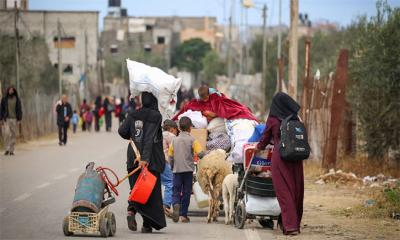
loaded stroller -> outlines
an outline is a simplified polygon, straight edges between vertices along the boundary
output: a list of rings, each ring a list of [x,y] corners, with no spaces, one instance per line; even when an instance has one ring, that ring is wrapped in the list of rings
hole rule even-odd
[[[238,175],[238,181],[239,183],[235,201],[234,224],[236,228],[242,229],[244,226],[247,219],[258,219],[259,223],[265,228],[269,228],[273,229],[274,225],[273,220],[277,220],[281,214],[281,210],[278,203],[273,186],[271,175],[271,161],[273,146],[268,146],[265,150],[255,154],[256,144],[252,143],[244,145],[244,161],[243,165],[235,165],[234,168]]]

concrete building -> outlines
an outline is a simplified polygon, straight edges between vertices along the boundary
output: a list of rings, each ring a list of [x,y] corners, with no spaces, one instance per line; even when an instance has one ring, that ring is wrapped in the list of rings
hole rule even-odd
[[[29,5],[29,0],[0,0],[0,9],[14,9],[16,4],[16,7],[21,10],[27,10]]]
[[[194,38],[200,38],[209,43],[214,49],[217,45],[217,36],[216,17],[136,17],[126,16],[116,17],[113,15],[104,17],[104,27],[101,36],[101,44],[104,56],[111,55],[117,56],[121,53],[127,53],[128,48],[130,52],[145,52],[164,57],[169,62],[172,49],[184,41]]]
[[[85,72],[87,72],[88,82],[88,88],[91,93],[97,93],[98,89],[97,75],[98,51],[98,17],[99,13],[95,11],[27,11],[21,10],[19,14],[18,28],[21,36],[25,38],[29,38],[33,36],[40,36],[44,38],[47,44],[49,51],[49,58],[54,67],[58,67],[58,48],[61,48],[62,69],[63,73],[62,77],[65,85],[71,84],[76,90],[79,83],[83,83]],[[12,35],[14,35],[14,21],[10,20],[7,24],[2,24],[0,28],[0,32]],[[14,19],[15,14],[13,10],[0,10],[0,19],[10,18]],[[58,22],[59,22],[61,37],[61,45],[59,45],[58,38]],[[82,84],[81,85],[81,95],[82,93]]]

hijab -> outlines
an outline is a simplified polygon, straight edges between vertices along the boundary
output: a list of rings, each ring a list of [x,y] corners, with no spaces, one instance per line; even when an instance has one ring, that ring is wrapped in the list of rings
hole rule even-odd
[[[157,111],[159,112],[158,105],[158,101],[156,97],[151,93],[147,92],[143,92],[141,95],[141,97],[143,108],[146,108]]]
[[[291,115],[297,115],[297,114],[300,109],[300,105],[292,98],[287,94],[282,92],[279,92],[273,97],[270,109],[270,115],[273,116],[277,117],[282,120],[286,118]]]

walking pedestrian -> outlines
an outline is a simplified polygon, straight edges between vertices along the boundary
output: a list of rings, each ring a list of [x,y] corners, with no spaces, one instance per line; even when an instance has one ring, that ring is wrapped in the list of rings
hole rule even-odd
[[[20,99],[16,90],[14,87],[9,87],[7,90],[6,95],[2,98],[1,102],[0,115],[0,121],[2,126],[3,124],[4,139],[6,150],[4,155],[14,155],[15,145],[16,143],[17,127],[22,119],[22,108]]]
[[[112,112],[114,111],[114,107],[112,103],[111,102],[107,96],[104,100],[103,106],[105,111],[105,123],[106,131],[109,132],[111,131],[112,123]]]
[[[296,235],[300,233],[300,224],[302,219],[303,211],[304,185],[304,180],[303,165],[302,161],[297,161],[289,162],[282,160],[278,148],[278,144],[280,141],[280,131],[281,121],[291,115],[296,117],[300,108],[299,104],[288,95],[284,93],[280,92],[273,97],[268,118],[266,122],[266,127],[260,140],[257,146],[258,151],[264,149],[272,140],[275,144],[275,150],[272,155],[272,179],[278,202],[282,211],[281,217],[278,221],[278,224],[285,235]]]
[[[172,202],[173,206],[173,221],[178,222],[180,217],[182,223],[186,223],[190,222],[188,215],[188,210],[190,203],[190,199],[192,191],[193,177],[193,173],[195,169],[194,156],[196,154],[201,158],[205,155],[200,144],[190,133],[192,128],[192,122],[190,118],[186,117],[182,117],[179,121],[179,126],[180,132],[178,137],[174,138],[169,148],[168,154],[173,173],[173,198]]]
[[[90,132],[91,132],[93,119],[94,117],[94,115],[93,110],[92,112],[89,106],[89,110],[86,112],[84,120],[84,124],[86,125],[86,129]]]
[[[79,121],[79,117],[76,110],[74,110],[73,113],[71,121],[73,126],[73,132],[75,135],[77,128],[77,126]],[[84,123],[81,124],[84,125]]]
[[[126,108],[124,98],[119,98],[121,99],[116,99],[115,106],[115,117],[117,117],[119,121],[119,127],[125,119],[126,117]]]
[[[89,112],[89,105],[87,104],[87,100],[85,99],[83,99],[83,101],[81,105],[79,111],[80,109],[80,113],[79,114],[81,119],[84,119],[84,116],[83,116],[88,110]],[[82,131],[86,131],[86,127],[85,124],[82,124]]]
[[[63,95],[60,102],[58,103],[56,108],[57,116],[57,120],[59,139],[59,144],[60,146],[68,144],[67,143],[67,134],[70,122],[70,120],[72,116],[72,110],[71,106],[68,101],[68,97],[65,95]]]
[[[100,120],[99,122],[101,115],[100,117],[100,113],[102,106],[102,98],[101,96],[97,96],[95,101],[94,112],[93,110],[94,116],[95,131],[98,132],[100,131]]]
[[[173,139],[178,135],[178,125],[173,121],[168,119],[164,121],[163,128],[163,145],[164,153],[166,160],[165,168],[161,175],[161,183],[164,187],[163,203],[164,205],[164,212],[167,217],[172,217],[172,210],[171,208],[172,204],[173,182],[173,175],[171,167],[168,156],[168,152],[169,148],[172,143]]]
[[[142,204],[135,202],[129,202],[128,209],[128,228],[133,231],[137,231],[137,223],[135,217],[136,213],[139,213],[143,219],[142,233],[151,233],[153,229],[159,230],[166,227],[166,222],[163,207],[161,190],[160,173],[164,172],[165,162],[165,157],[163,152],[162,131],[161,127],[162,117],[158,109],[158,101],[151,93],[143,92],[142,97],[143,108],[129,113],[126,119],[119,128],[118,132],[122,138],[133,141],[139,150],[141,157],[141,162],[135,162],[136,157],[132,147],[128,144],[127,161],[127,169],[129,173],[138,166],[142,167],[147,166],[149,170],[157,179],[156,183],[150,196],[146,204]],[[140,173],[138,172],[129,177],[130,188],[132,189],[135,184]]]

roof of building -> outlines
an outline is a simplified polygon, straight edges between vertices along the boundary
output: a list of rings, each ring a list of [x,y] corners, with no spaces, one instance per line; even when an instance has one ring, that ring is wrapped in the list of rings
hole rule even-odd
[[[99,11],[89,11],[69,10],[19,10],[19,12],[36,13],[90,13],[99,14]],[[13,12],[16,10],[12,9],[0,9],[0,12]]]

